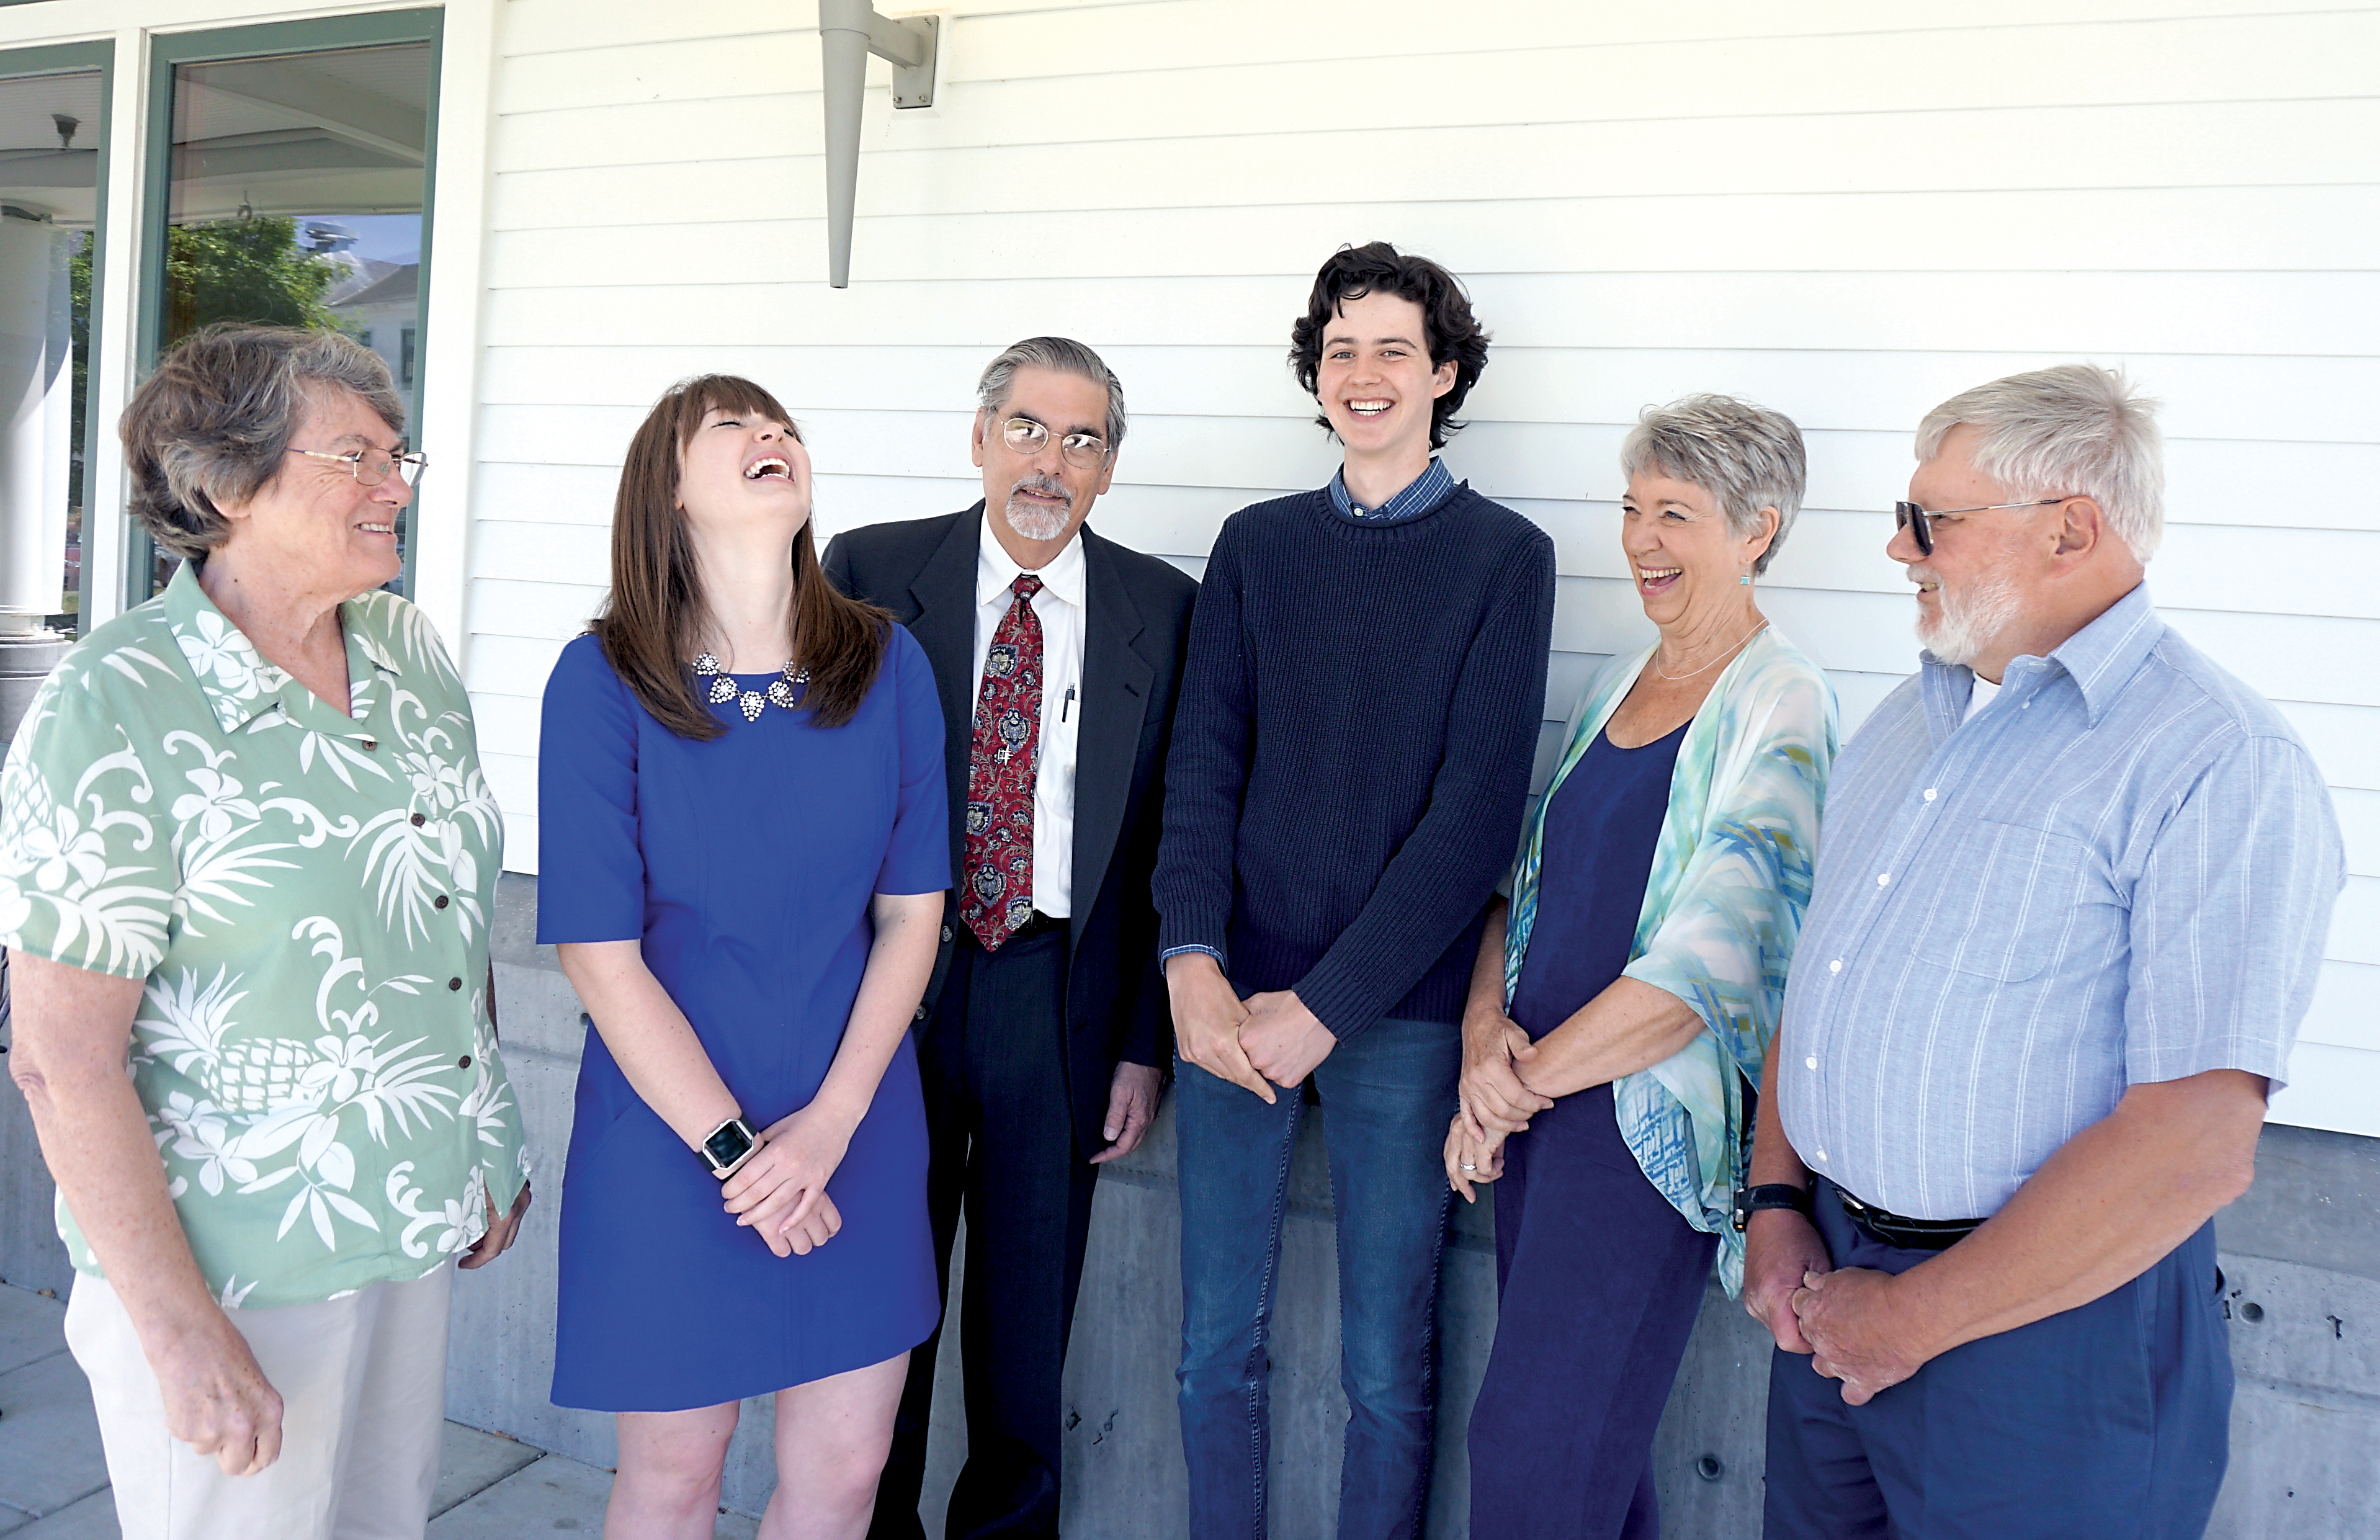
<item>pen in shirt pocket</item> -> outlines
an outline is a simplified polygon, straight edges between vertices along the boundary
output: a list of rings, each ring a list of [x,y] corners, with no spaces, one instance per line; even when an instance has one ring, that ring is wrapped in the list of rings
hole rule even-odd
[[[1070,685],[1066,690],[1062,704],[1062,724],[1069,720],[1071,706],[1076,697],[1076,689]]]

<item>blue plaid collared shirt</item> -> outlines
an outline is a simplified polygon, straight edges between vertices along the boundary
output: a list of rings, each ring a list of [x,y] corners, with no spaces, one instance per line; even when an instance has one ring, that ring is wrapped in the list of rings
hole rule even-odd
[[[1366,524],[1396,523],[1430,512],[1456,490],[1458,484],[1440,458],[1432,455],[1425,471],[1408,485],[1378,505],[1368,509],[1354,503],[1345,485],[1343,468],[1335,473],[1327,490],[1333,509],[1341,517]]]
[[[1811,1169],[1864,1200],[1916,1219],[1988,1219],[2068,1140],[2111,1111],[2129,1086],[2233,1068],[2283,1082],[2296,1032],[2310,1004],[2346,857],[2325,784],[2307,752],[2274,708],[2164,625],[2142,585],[2047,655],[2015,659],[1996,698],[1968,718],[1973,673],[1925,656],[1921,672],[1888,697],[1834,762],[1811,902],[1793,958],[1777,1054],[1779,1103],[1786,1134]]]

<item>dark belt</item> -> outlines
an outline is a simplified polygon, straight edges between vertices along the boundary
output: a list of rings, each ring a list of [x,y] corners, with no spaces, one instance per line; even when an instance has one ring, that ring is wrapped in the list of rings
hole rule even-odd
[[[1973,1232],[1984,1221],[1980,1219],[1931,1220],[1900,1216],[1861,1200],[1829,1182],[1846,1215],[1861,1231],[1881,1243],[1906,1249],[1944,1251]]]
[[[1071,923],[1067,917],[1050,916],[1036,909],[1027,923],[1007,934],[1003,945],[1065,929]],[[981,950],[981,942],[971,928],[962,922],[955,928],[960,938]]]

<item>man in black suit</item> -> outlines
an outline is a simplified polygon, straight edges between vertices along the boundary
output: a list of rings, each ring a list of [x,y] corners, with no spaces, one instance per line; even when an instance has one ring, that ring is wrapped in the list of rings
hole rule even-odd
[[[962,1207],[969,1233],[961,1315],[969,1451],[947,1510],[949,1538],[1058,1535],[1062,1364],[1084,1255],[1097,1165],[1133,1150],[1153,1117],[1172,1047],[1168,997],[1159,968],[1150,881],[1161,826],[1161,781],[1196,585],[1174,566],[1097,536],[1083,522],[1110,482],[1126,423],[1121,384],[1092,350],[1069,339],[1036,336],[1001,353],[981,376],[971,443],[986,497],[958,515],[853,529],[832,541],[823,567],[843,590],[889,609],[922,644],[935,670],[944,710],[954,874],[936,968],[917,1028],[931,1148],[928,1198],[943,1283]],[[871,1540],[916,1540],[938,1336],[914,1351],[890,1457],[880,1487]]]

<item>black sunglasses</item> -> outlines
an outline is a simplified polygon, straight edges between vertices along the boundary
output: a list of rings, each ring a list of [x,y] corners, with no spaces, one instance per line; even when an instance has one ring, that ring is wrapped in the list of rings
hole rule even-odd
[[[1912,503],[1904,501],[1894,503],[1896,528],[1912,528],[1915,540],[1922,555],[1930,556],[1936,548],[1930,521],[1937,518],[1960,515],[1979,512],[2053,505],[2068,501],[2069,497],[2052,497],[2026,502],[1930,512]]]

